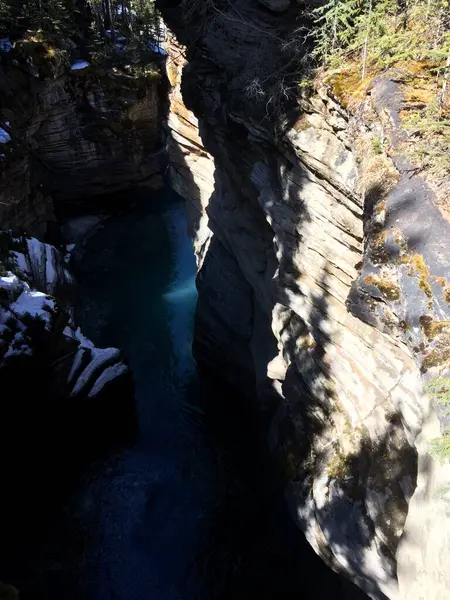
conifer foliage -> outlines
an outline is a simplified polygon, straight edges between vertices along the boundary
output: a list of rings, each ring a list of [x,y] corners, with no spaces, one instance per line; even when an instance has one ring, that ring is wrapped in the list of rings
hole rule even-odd
[[[429,381],[426,387],[426,391],[433,397],[441,413],[447,416],[450,415],[450,379],[441,377]],[[432,454],[442,462],[447,461],[450,457],[450,427],[445,427],[444,435],[431,441],[431,445],[430,450]]]
[[[324,69],[352,73],[351,83],[355,88],[355,73],[362,87],[376,75],[382,73],[391,68],[398,68],[398,79],[403,77],[405,101],[402,113],[403,125],[410,135],[405,150],[418,169],[430,170],[437,176],[447,176],[450,169],[450,8],[448,0],[328,0],[325,4],[312,10],[311,15],[314,25],[312,34],[315,44],[313,54],[316,60]]]
[[[312,13],[315,26],[314,35],[316,43],[314,53],[324,64],[337,66],[346,57],[359,54],[361,61],[361,72],[368,71],[370,67],[385,68],[403,60],[431,61],[440,60],[444,67],[450,53],[450,19],[449,4],[447,0],[329,0],[325,5],[315,8]]]
[[[125,57],[130,50],[135,51],[139,45],[151,50],[158,47],[159,28],[160,22],[154,0],[0,0],[0,36],[7,36],[11,43],[21,39],[45,40],[58,38],[62,41],[70,38],[75,44],[90,48],[90,56],[93,60],[103,58],[123,55]]]

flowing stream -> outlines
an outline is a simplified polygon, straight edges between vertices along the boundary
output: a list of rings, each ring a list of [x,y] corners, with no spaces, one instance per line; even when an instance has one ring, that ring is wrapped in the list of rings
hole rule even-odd
[[[185,204],[167,189],[155,198],[139,203],[131,213],[109,219],[89,241],[78,274],[80,285],[79,321],[84,331],[97,345],[122,347],[134,374],[137,426],[130,443],[111,451],[88,468],[39,545],[39,557],[23,598],[56,600],[232,600],[342,597],[342,580],[325,567],[293,525],[279,489],[272,489],[267,472],[269,461],[265,456],[254,413],[248,403],[218,382],[200,382],[191,353],[194,311],[196,302],[195,261],[186,232]],[[105,416],[105,425],[98,430],[99,445],[111,424]],[[83,445],[83,432],[80,428],[79,444]]]

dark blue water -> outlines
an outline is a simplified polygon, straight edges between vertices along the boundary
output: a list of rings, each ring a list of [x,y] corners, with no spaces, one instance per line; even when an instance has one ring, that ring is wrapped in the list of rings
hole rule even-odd
[[[191,353],[196,291],[194,282],[195,261],[186,232],[186,221],[183,201],[166,190],[158,196],[139,203],[131,213],[109,219],[90,241],[77,271],[80,284],[79,320],[86,335],[99,345],[122,347],[134,375],[137,424],[128,443],[113,448],[83,471],[76,488],[52,514],[38,542],[31,547],[32,567],[21,581],[23,598],[53,600],[254,600],[342,597],[341,580],[324,567],[291,521],[280,490],[274,484],[256,416],[250,403],[220,382],[200,380]],[[107,419],[107,408],[96,434],[98,445],[119,425]],[[80,429],[75,453],[83,446],[83,425]]]
[[[89,242],[85,257],[79,269],[81,308],[79,315],[84,332],[98,344],[122,348],[134,375],[138,430],[132,447],[98,465],[72,502],[72,508],[89,533],[83,559],[83,567],[79,593],[82,598],[141,600],[145,598],[177,599],[195,595],[195,582],[190,573],[200,523],[214,500],[217,483],[214,463],[210,458],[210,441],[203,431],[201,409],[195,399],[200,393],[191,351],[194,310],[196,302],[195,261],[187,235],[184,204],[167,193],[149,203],[144,201],[134,212],[110,220]]]

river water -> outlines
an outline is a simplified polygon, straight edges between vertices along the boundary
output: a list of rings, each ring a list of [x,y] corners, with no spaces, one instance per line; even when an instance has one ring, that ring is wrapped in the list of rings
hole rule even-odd
[[[184,203],[167,189],[154,198],[138,203],[133,212],[109,219],[87,243],[86,252],[78,268],[80,291],[79,320],[85,334],[100,346],[122,347],[134,375],[137,425],[129,442],[113,449],[87,469],[39,542],[38,554],[23,598],[54,600],[234,600],[342,597],[342,580],[325,568],[291,522],[280,491],[272,489],[255,416],[247,402],[219,383],[200,381],[191,353],[194,313],[196,301],[194,256],[187,237]],[[100,426],[98,433],[99,445],[105,432]],[[112,426],[105,417],[105,429]],[[82,428],[78,443],[83,444]]]

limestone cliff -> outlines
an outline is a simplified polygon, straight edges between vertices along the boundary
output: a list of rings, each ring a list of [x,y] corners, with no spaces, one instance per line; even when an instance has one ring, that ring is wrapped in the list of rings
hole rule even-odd
[[[316,81],[312,92],[304,95],[299,87],[290,111],[274,119],[271,105],[277,91],[274,86],[259,104],[257,82],[263,96],[277,70],[265,75],[258,70],[267,56],[283,66],[283,50],[292,33],[307,25],[298,21],[298,4],[255,0],[197,3],[189,10],[184,2],[160,0],[161,10],[182,46],[169,42],[168,74],[172,86],[169,122],[172,184],[188,200],[190,229],[199,263],[195,350],[198,360],[260,400],[261,406],[272,414],[270,444],[286,476],[287,496],[294,517],[313,547],[333,569],[348,576],[373,598],[447,598],[450,584],[448,564],[450,529],[445,521],[448,505],[442,485],[450,480],[449,466],[441,466],[428,455],[428,441],[441,431],[435,414],[423,393],[420,372],[445,374],[448,363],[448,223],[441,218],[431,188],[419,178],[397,151],[402,134],[397,115],[401,88],[388,74],[375,83],[358,113],[350,115],[340,104],[327,80]],[[393,141],[391,157],[374,152],[371,139],[380,130]]]
[[[39,233],[43,231],[42,224],[54,218],[52,199],[59,203],[75,203],[93,196],[119,191],[139,185],[155,188],[161,185],[163,143],[160,125],[164,109],[163,93],[164,79],[160,77],[157,56],[153,72],[138,74],[113,68],[107,69],[85,63],[84,68],[71,68],[70,50],[63,41],[55,39],[39,39],[34,36],[17,42],[12,50],[3,56],[0,68],[0,110],[2,131],[7,130],[10,140],[2,145],[0,160],[0,218],[2,226]]]

